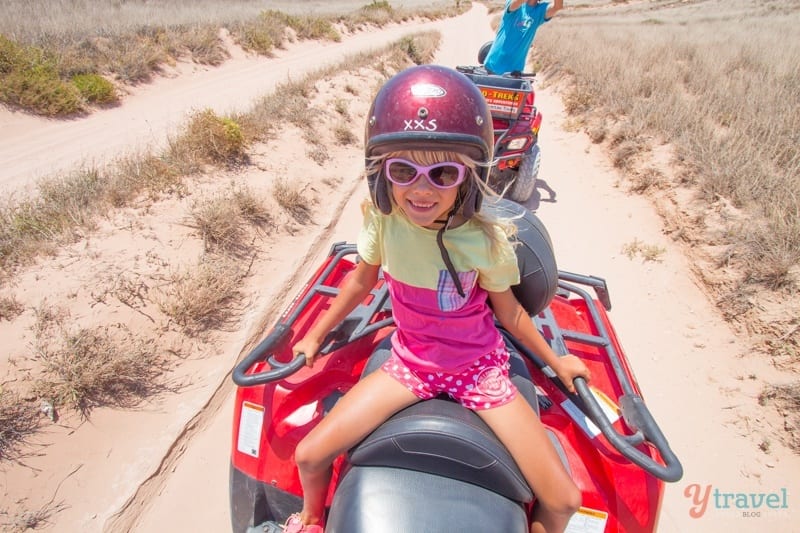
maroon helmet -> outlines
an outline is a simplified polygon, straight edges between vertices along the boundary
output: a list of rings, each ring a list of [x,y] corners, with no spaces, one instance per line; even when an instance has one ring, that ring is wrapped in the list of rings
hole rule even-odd
[[[385,83],[376,96],[368,115],[365,134],[365,155],[367,160],[374,156],[396,151],[419,150],[451,151],[462,153],[485,165],[476,169],[480,179],[486,181],[488,174],[488,165],[493,157],[494,141],[491,114],[482,94],[470,79],[456,70],[436,65],[420,65],[401,71]],[[373,202],[385,214],[392,212],[388,186],[381,170],[366,174]],[[463,207],[463,215],[468,218],[480,209],[482,194],[470,179],[459,202]]]

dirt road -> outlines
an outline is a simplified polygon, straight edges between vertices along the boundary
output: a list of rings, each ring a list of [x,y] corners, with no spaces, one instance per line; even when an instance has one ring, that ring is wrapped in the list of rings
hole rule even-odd
[[[692,278],[682,250],[662,233],[660,221],[645,198],[628,195],[605,155],[580,132],[565,130],[563,109],[555,89],[538,84],[537,104],[543,113],[541,186],[529,205],[545,221],[553,239],[560,269],[607,278],[614,307],[610,315],[653,413],[685,467],[685,479],[667,487],[659,532],[795,531],[799,512],[792,498],[800,492],[800,460],[775,442],[767,454],[759,449],[764,436],[752,433],[748,421],[764,416],[756,401],[759,380],[773,372],[767,365],[747,356],[746,345],[723,321]],[[161,143],[191,108],[246,109],[250,102],[282,81],[359,50],[381,46],[408,31],[436,28],[444,37],[436,62],[447,65],[472,64],[478,47],[492,36],[484,6],[476,4],[470,13],[454,19],[354,36],[339,43],[300,43],[271,59],[238,56],[218,69],[181,67],[176,75],[138,90],[122,106],[77,121],[57,122],[0,112],[0,133],[0,182],[10,190],[28,185],[32,176],[69,168],[84,160],[102,161],[152,143]],[[84,459],[97,462],[134,457],[136,461],[116,463],[113,484],[89,477],[78,484],[72,476],[60,496],[69,490],[93,490],[99,506],[91,512],[91,495],[54,518],[51,529],[74,531],[135,531],[141,533],[169,531],[216,532],[229,530],[227,482],[232,410],[231,384],[226,374],[236,353],[231,353],[201,369],[210,385],[202,398],[161,407],[157,411],[175,408],[182,427],[153,436],[118,427],[132,440],[124,446],[109,447],[107,454]],[[791,498],[787,508],[764,510],[757,518],[744,517],[740,507],[722,508],[713,498],[696,519],[688,511],[699,506],[684,494],[693,485],[723,493],[746,494],[774,493],[786,489]],[[316,247],[319,252],[327,250],[329,242],[354,239],[359,222],[357,204],[363,196],[356,163],[339,190],[344,207],[334,224],[317,226]],[[623,247],[637,241],[665,249],[658,262],[647,262],[624,254]],[[99,413],[88,430],[100,436],[115,431],[114,414]],[[288,268],[317,264],[304,250],[280,263]],[[296,289],[283,282],[264,291],[267,298],[291,297]],[[257,332],[259,317],[248,318],[248,331]],[[557,194],[552,202],[544,183]],[[102,491],[119,491],[112,498]],[[78,458],[80,445],[71,446]]]
[[[661,222],[646,199],[628,194],[618,185],[619,176],[600,149],[592,145],[583,133],[563,130],[565,116],[558,94],[539,86],[536,100],[545,117],[540,140],[543,152],[541,179],[558,194],[551,203],[543,182],[529,205],[544,220],[553,238],[560,268],[607,278],[613,303],[612,319],[635,370],[649,406],[683,462],[686,474],[682,481],[667,487],[659,531],[665,533],[742,531],[751,527],[739,509],[715,509],[713,500],[702,517],[692,518],[688,511],[697,504],[683,494],[689,484],[710,485],[719,491],[742,493],[778,492],[783,488],[796,495],[800,484],[786,473],[799,471],[800,461],[788,454],[777,457],[764,454],[741,421],[758,414],[756,385],[741,378],[750,375],[768,376],[772,370],[766,365],[746,358],[731,331],[692,279],[681,249],[661,233]],[[228,396],[204,433],[197,436],[148,513],[140,520],[137,531],[154,532],[170,520],[177,502],[194,502],[195,513],[182,517],[181,524],[202,528],[214,523],[213,531],[227,526],[227,493],[224,483],[209,485],[202,495],[193,490],[198,470],[213,473],[214,479],[225,479],[233,403]],[[440,27],[444,38],[437,62],[449,65],[472,63],[471,52],[493,36],[480,17],[467,19],[475,26],[445,24]],[[759,517],[757,527],[778,531],[790,531],[798,512],[790,507]],[[328,241],[352,240],[359,224],[357,201],[351,203]],[[645,263],[639,258],[629,259],[622,249],[636,240],[666,249],[660,262]]]
[[[301,42],[275,52],[276,56],[268,60],[232,47],[233,57],[217,68],[191,63],[181,63],[153,82],[134,89],[119,107],[94,113],[86,117],[72,120],[54,120],[0,108],[0,192],[30,189],[38,178],[51,176],[81,166],[101,165],[115,158],[162,146],[184,121],[190,112],[210,108],[220,114],[235,111],[247,111],[256,99],[273,91],[276,85],[294,79],[298,79],[325,64],[338,63],[348,56],[381,47],[408,33],[441,27],[441,21],[384,27],[380,32],[359,33],[339,42]]]

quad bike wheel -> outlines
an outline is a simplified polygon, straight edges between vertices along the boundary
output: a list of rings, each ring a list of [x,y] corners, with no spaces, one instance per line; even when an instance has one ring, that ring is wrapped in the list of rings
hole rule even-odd
[[[518,203],[524,203],[529,199],[534,191],[541,160],[541,153],[538,142],[526,153],[519,167],[516,178],[509,192],[509,198]]]
[[[479,50],[477,59],[480,65],[484,65],[484,62],[491,48],[493,41],[487,41]]]

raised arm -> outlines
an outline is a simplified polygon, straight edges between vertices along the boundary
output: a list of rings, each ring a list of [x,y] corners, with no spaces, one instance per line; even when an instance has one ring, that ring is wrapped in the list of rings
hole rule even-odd
[[[515,11],[520,8],[520,6],[527,0],[512,0],[509,5],[507,9],[507,12],[511,12]]]
[[[547,10],[545,15],[545,19],[549,20],[559,12],[563,7],[563,0],[554,0],[553,2]]]

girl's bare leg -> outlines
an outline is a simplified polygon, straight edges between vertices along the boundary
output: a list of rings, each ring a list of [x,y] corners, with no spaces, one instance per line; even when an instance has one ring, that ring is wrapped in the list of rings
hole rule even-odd
[[[376,370],[358,383],[339,400],[330,412],[299,444],[296,450],[295,459],[298,466],[304,493],[304,502],[300,517],[304,524],[317,524],[321,522],[324,512],[325,500],[331,476],[331,464],[337,456],[360,441],[393,414],[420,400],[410,390],[381,370]]]
[[[537,501],[531,533],[560,533],[564,531],[570,518],[578,509],[581,503],[581,493],[568,474],[536,413],[522,396],[518,394],[514,400],[500,407],[476,412],[490,427],[510,452],[537,497]]]

